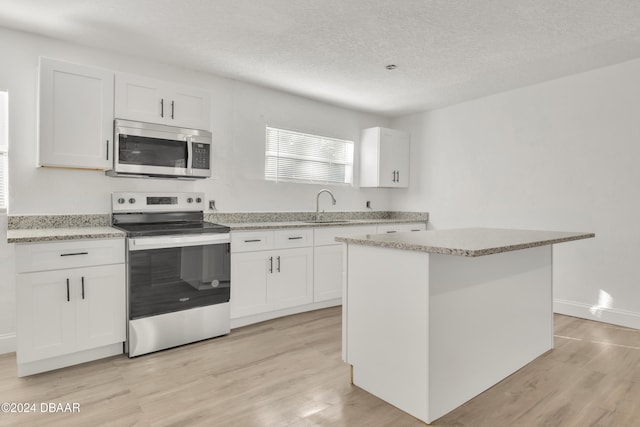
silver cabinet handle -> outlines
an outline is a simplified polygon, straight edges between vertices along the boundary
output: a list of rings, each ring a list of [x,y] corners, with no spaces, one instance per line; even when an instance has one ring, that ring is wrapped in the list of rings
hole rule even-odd
[[[394,170],[393,172],[393,177],[392,182],[396,182],[395,175],[396,177],[396,173]]]
[[[109,160],[109,141],[107,138],[106,143],[106,160]]]
[[[174,102],[172,99],[171,104],[171,119],[174,119]]]
[[[280,256],[277,256],[277,272],[280,272],[281,271],[280,266]]]
[[[66,292],[67,302],[71,301],[70,300],[70,293],[69,282],[69,278],[67,278],[66,281]]]
[[[299,240],[304,238],[301,236],[297,236],[295,237],[289,237],[288,240]]]
[[[257,242],[261,242],[261,239],[251,239],[247,240],[244,240],[245,243]]]
[[[273,273],[273,257],[269,257],[270,266],[269,268],[269,272],[272,273]]]
[[[395,233],[398,231],[394,230],[388,230],[390,231],[386,231],[386,233]]]
[[[85,297],[85,287],[84,278],[82,275],[81,280],[81,284],[82,298],[84,301]]]
[[[160,101],[161,107],[161,116],[163,119],[164,115],[164,99],[161,99],[161,103]]]
[[[400,177],[399,179],[400,174],[399,176],[399,171],[397,171],[397,181],[399,184],[400,181]]]
[[[72,256],[84,255],[88,255],[88,252],[79,252],[75,253],[70,253],[60,254],[61,257]]]
[[[412,232],[423,231],[420,229],[411,229]]]

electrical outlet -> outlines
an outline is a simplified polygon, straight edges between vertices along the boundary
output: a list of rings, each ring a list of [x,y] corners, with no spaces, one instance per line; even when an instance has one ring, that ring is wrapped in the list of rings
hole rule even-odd
[[[213,211],[217,210],[215,203],[215,200],[209,200],[209,209],[211,210],[215,210]]]

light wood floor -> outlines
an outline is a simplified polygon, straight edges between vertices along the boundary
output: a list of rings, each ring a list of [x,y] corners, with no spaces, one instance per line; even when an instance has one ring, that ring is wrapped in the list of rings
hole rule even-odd
[[[349,369],[340,359],[340,308],[336,307],[275,320],[235,330],[228,336],[136,358],[116,357],[20,379],[16,377],[15,354],[0,356],[0,402],[43,402],[80,403],[80,414],[0,414],[0,425],[51,426],[341,426],[425,426],[421,422],[350,384]],[[555,320],[555,348],[489,390],[432,424],[436,426],[510,427],[517,426],[602,426],[613,427],[640,426],[640,331],[556,315]]]

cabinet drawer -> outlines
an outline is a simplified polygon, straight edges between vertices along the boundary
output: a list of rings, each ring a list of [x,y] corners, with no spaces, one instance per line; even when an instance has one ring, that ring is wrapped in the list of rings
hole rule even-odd
[[[51,242],[20,244],[16,245],[16,269],[18,273],[42,271],[101,265],[125,263],[125,252],[124,239],[97,239],[95,240],[79,240],[63,242]]]
[[[349,237],[376,233],[376,225],[362,225],[360,226],[351,226],[329,227],[318,228],[314,230],[314,238],[315,246],[334,245],[341,243],[335,241],[335,237]]]
[[[377,233],[380,234],[387,233],[404,232],[419,231],[426,230],[426,223],[403,223],[399,224],[395,224],[377,225]]]
[[[263,231],[253,231],[231,232],[231,252],[245,252],[273,249],[273,241],[274,231]]]
[[[286,230],[276,230],[274,233],[274,247],[277,249],[283,248],[306,247],[313,245],[313,229],[288,229]]]

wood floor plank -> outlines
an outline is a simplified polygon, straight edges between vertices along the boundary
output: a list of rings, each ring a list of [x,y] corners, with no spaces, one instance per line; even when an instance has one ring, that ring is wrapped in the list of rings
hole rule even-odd
[[[0,426],[128,426],[143,427],[172,426],[277,427],[282,426],[411,427],[425,424],[351,384],[349,380],[350,368],[340,360],[341,330],[341,308],[335,307],[273,320],[237,329],[229,335],[131,359],[119,356],[24,378],[17,378],[14,354],[0,355],[0,402],[42,402],[80,403],[80,413],[0,414]],[[555,348],[480,395],[436,421],[431,425],[453,427],[547,426],[570,427],[598,426],[632,427],[640,425],[640,331],[555,314]]]

